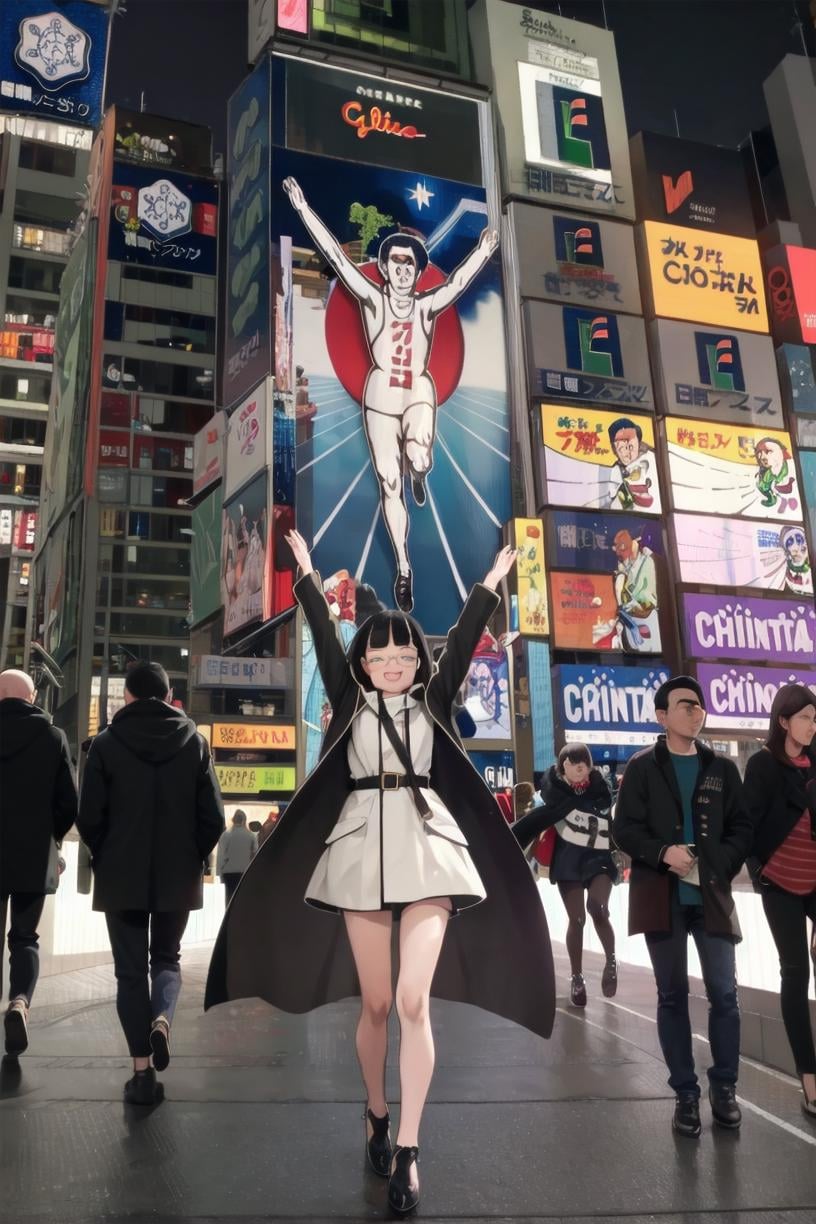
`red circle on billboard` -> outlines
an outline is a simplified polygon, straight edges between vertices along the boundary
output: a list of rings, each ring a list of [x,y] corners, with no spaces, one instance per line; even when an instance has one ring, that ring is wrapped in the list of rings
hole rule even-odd
[[[332,288],[326,309],[325,334],[329,356],[337,377],[348,394],[361,404],[365,383],[373,363],[362,320],[360,304],[338,279]],[[445,310],[436,320],[432,337],[428,368],[436,389],[438,406],[443,404],[458,387],[464,363],[464,340],[458,312],[452,307]],[[429,263],[420,276],[417,285],[419,293],[444,284],[448,277],[437,266]],[[359,266],[359,270],[376,285],[383,285],[384,281],[375,260]]]

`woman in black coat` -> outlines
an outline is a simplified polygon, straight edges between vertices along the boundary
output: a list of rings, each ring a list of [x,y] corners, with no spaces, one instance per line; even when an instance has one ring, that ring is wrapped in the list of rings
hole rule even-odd
[[[285,1011],[301,1012],[356,993],[363,998],[356,1046],[367,1093],[366,1152],[374,1171],[389,1177],[389,1204],[398,1211],[409,1211],[418,1202],[418,1127],[433,1069],[433,1043],[429,1020],[428,995],[477,1004],[549,1037],[554,1011],[552,960],[543,909],[530,874],[492,796],[466,756],[450,723],[451,709],[488,618],[499,604],[494,588],[515,562],[515,550],[503,549],[483,583],[475,585],[436,665],[418,624],[402,613],[381,613],[364,622],[345,654],[303,538],[295,531],[287,538],[303,574],[293,589],[311,629],[332,714],[317,767],[307,777],[241,880],[218,936],[209,975],[205,1006],[242,997],[262,997]],[[400,918],[400,964],[395,997],[401,1025],[401,1116],[396,1148],[392,1151],[384,1086],[388,1015],[392,1005],[391,936],[393,919]],[[538,969],[529,973],[530,956]]]
[[[816,924],[816,755],[813,744],[816,727],[816,695],[804,685],[792,684],[781,687],[772,704],[768,739],[763,747],[748,760],[745,776],[745,793],[755,830],[753,856],[748,860],[780,958],[782,1018],[803,1088],[802,1108],[807,1115],[816,1119],[816,1053],[808,1003],[811,956],[816,962],[816,937],[812,933],[808,947],[807,919]]]
[[[617,989],[617,970],[614,933],[609,916],[608,902],[618,871],[610,849],[610,816],[612,800],[610,789],[602,774],[594,768],[590,751],[585,745],[573,743],[562,748],[557,762],[547,773],[541,791],[543,804],[515,823],[511,829],[524,848],[549,828],[555,827],[556,839],[549,874],[550,882],[557,885],[569,919],[566,940],[571,969],[570,999],[574,1006],[585,1007],[587,1000],[586,987],[582,972],[583,933],[588,910],[605,953],[606,961],[602,976],[602,991],[605,997],[613,997]],[[584,892],[588,894],[585,909]]]

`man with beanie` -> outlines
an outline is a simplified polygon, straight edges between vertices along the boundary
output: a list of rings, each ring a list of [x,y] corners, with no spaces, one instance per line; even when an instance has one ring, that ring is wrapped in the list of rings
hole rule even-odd
[[[93,741],[83,775],[77,826],[94,859],[94,909],[105,912],[117,978],[117,1010],[133,1061],[134,1075],[125,1085],[125,1102],[148,1105],[161,1099],[154,1072],[168,1066],[170,1028],[181,985],[179,946],[191,909],[202,908],[202,867],[224,828],[223,806],[208,747],[192,720],[170,704],[172,696],[166,671],[154,662],[134,664],[125,677],[125,705]]]
[[[7,913],[10,905],[8,943],[10,956],[9,1005],[4,1018],[6,1055],[14,1059],[28,1047],[28,1013],[39,972],[38,927],[47,893],[55,891],[57,879],[53,872],[56,861],[56,848],[75,821],[77,806],[76,782],[65,732],[54,727],[49,716],[33,704],[37,692],[27,673],[13,669],[0,673],[0,943],[5,932]]]
[[[672,1128],[681,1135],[693,1137],[700,1135],[699,1087],[694,1064],[688,1002],[687,943],[691,934],[698,950],[709,1007],[709,1038],[713,1063],[708,1072],[709,1098],[715,1123],[736,1130],[742,1121],[736,1098],[740,1036],[740,1022],[735,969],[735,944],[741,937],[730,886],[751,847],[752,827],[744,801],[741,780],[735,764],[696,739],[705,721],[705,697],[695,678],[680,675],[665,682],[655,693],[656,720],[665,730],[653,747],[637,753],[628,763],[619,792],[612,829],[615,843],[632,858],[629,897],[629,934],[644,933],[657,984],[657,1024],[661,1048],[670,1073],[668,1083],[677,1095]]]

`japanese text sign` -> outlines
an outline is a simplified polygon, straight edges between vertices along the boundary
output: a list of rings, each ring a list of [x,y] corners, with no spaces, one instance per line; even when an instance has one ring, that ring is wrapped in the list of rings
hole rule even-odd
[[[241,722],[214,722],[211,743],[214,749],[226,749],[245,748],[274,751],[294,751],[296,746],[296,734],[294,725],[261,724]]]
[[[221,790],[226,794],[261,794],[267,792],[292,792],[296,785],[296,771],[294,766],[251,766],[239,764],[215,764],[215,771]]]
[[[515,603],[515,616],[511,615],[511,624],[517,619],[517,628],[523,636],[545,636],[549,633],[543,523],[540,519],[517,518],[511,521],[511,541],[519,551],[516,565],[509,577],[511,588],[515,587],[510,599]]]
[[[754,240],[715,233],[702,233],[698,230],[661,222],[646,221],[643,225],[643,237],[650,288],[652,314],[660,317],[680,319],[762,333],[768,331],[763,275],[758,245]]]
[[[543,445],[538,455],[545,500],[556,505],[569,505],[589,509],[625,510],[640,513],[661,513],[661,503],[657,469],[654,452],[654,423],[652,418],[593,409],[589,407],[562,407],[544,403],[540,407]]]
[[[702,420],[667,417],[665,423],[674,505],[678,510],[700,510],[717,515],[736,515],[773,520],[801,520],[802,502],[794,463],[791,438],[787,432],[752,426],[733,426]]]

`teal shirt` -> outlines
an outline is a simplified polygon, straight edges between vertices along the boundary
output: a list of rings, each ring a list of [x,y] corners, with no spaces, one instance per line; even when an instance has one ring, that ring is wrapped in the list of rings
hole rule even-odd
[[[686,844],[693,844],[696,840],[693,821],[692,802],[699,771],[699,759],[696,752],[692,755],[681,755],[669,753],[681,796],[683,816],[683,839]],[[686,883],[683,879],[678,878],[678,894],[681,905],[693,906],[702,905],[702,892],[698,886]]]

